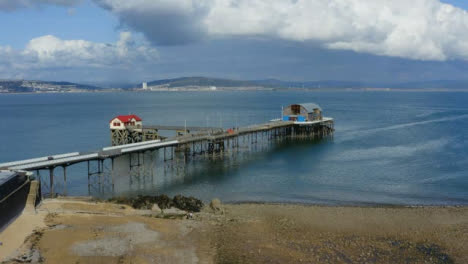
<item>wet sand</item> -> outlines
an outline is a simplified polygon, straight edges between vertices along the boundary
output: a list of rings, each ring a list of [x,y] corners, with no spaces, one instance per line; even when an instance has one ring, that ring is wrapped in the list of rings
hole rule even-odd
[[[165,219],[155,217],[151,211],[136,210],[125,205],[69,199],[48,199],[38,208],[36,217],[43,218],[44,226],[38,226],[35,231],[27,235],[24,243],[13,253],[7,257],[3,256],[5,263],[18,263],[25,260],[34,263],[468,263],[468,207],[463,207],[330,207],[270,204],[254,204],[224,205],[216,212],[206,206],[202,212],[194,214],[193,218]],[[7,246],[9,239],[2,234],[3,243]]]

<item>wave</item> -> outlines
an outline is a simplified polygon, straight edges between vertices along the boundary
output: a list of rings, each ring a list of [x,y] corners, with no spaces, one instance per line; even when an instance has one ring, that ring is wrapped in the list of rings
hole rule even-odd
[[[389,159],[396,158],[400,158],[412,156],[418,152],[439,150],[446,146],[451,141],[448,139],[438,139],[429,141],[419,144],[406,145],[388,146],[377,147],[364,149],[355,149],[342,152],[332,158],[332,160],[337,161],[348,161],[371,160]]]
[[[402,124],[395,125],[384,127],[364,130],[356,131],[345,133],[342,137],[334,141],[341,142],[351,140],[355,138],[377,133],[385,131],[401,129],[416,126],[442,122],[453,121],[463,119],[468,119],[468,113],[463,115],[455,116],[435,119],[422,121],[413,122]]]
[[[421,180],[421,183],[430,184],[449,181],[450,180],[455,180],[464,177],[466,177],[466,173],[464,172],[457,172],[459,173],[446,174],[439,176],[427,178]]]

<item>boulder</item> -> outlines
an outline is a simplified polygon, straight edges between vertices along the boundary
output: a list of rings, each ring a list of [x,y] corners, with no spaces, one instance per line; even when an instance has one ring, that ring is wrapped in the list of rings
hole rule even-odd
[[[222,204],[220,200],[217,198],[213,199],[210,203],[210,205],[209,205],[212,210],[216,213],[217,212],[223,212]]]
[[[181,195],[177,195],[173,198],[173,202],[174,206],[182,210],[184,210],[190,212],[200,212],[200,211],[203,206],[203,202],[200,200],[193,197],[185,197]]]
[[[171,198],[170,199],[167,195],[151,196],[147,196],[139,195],[139,196],[131,198],[121,197],[113,198],[108,201],[122,204],[126,204],[131,206],[136,209],[144,209],[151,210],[154,204],[158,204],[159,208],[164,209],[169,208],[173,206],[173,202]]]
[[[162,212],[161,208],[159,207],[157,203],[156,203],[152,206],[151,210],[153,213],[157,213],[158,214]]]
[[[179,208],[179,209],[191,212],[200,212],[204,205],[202,201],[193,197],[186,197],[181,195],[177,195],[172,199],[166,195],[151,196],[143,195],[139,195],[136,197],[128,198],[120,197],[109,199],[109,201],[121,204],[126,204],[131,206],[135,209],[148,210],[152,210],[155,204],[161,209],[167,209],[173,207]],[[157,208],[154,209],[157,210]]]

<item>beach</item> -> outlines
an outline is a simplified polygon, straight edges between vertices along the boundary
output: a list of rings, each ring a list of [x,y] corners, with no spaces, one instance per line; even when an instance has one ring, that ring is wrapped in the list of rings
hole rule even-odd
[[[358,207],[320,206],[289,204],[225,204],[205,205],[201,212],[190,214],[176,209],[164,215],[157,210],[137,210],[128,205],[93,200],[88,198],[45,199],[35,212],[26,212],[0,235],[0,255],[4,263],[19,263],[23,262],[38,263],[466,263],[468,259],[468,207],[404,207],[388,206]]]

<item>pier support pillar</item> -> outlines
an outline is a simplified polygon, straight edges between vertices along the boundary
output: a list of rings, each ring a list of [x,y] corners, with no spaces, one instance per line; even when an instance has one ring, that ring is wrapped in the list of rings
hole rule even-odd
[[[115,174],[114,165],[114,159],[112,156],[111,161],[111,174],[110,172],[112,188],[112,193],[114,193],[115,189],[115,183],[114,172]]]
[[[90,180],[91,176],[90,169],[90,162],[88,159],[87,163],[88,177],[88,194],[92,193],[91,192],[91,184]]]
[[[67,195],[67,169],[65,168],[68,168],[64,165],[63,167],[62,165],[63,170],[63,174],[64,186],[64,195]]]
[[[50,197],[53,198],[54,196],[54,167],[50,167],[52,168],[49,168],[50,178],[49,177],[50,183]]]

